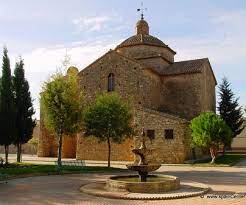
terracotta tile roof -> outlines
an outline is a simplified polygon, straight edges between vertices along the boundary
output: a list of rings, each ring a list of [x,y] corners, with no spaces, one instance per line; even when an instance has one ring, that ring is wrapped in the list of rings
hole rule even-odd
[[[181,74],[194,73],[198,73],[202,71],[202,65],[209,59],[205,58],[202,58],[204,59],[199,59],[184,61],[176,62],[169,66],[164,68],[160,67],[156,68],[154,68],[155,71],[162,75],[172,75]]]
[[[174,53],[177,53],[170,48],[164,43],[159,39],[153,36],[144,34],[139,34],[130,37],[117,46],[116,49],[124,47],[132,46],[137,45],[141,45],[141,44],[145,45],[149,45],[165,47],[169,49]]]
[[[162,111],[155,110],[144,107],[141,108],[137,110],[141,111],[148,112],[153,114],[163,116],[163,117],[179,121],[183,122],[187,122],[189,121],[185,118],[179,116],[172,113],[170,113]]]

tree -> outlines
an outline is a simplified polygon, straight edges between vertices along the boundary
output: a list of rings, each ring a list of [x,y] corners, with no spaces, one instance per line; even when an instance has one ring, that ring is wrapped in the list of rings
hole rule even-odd
[[[98,141],[106,141],[108,146],[108,167],[110,167],[111,147],[111,141],[117,143],[121,143],[126,137],[130,137],[134,134],[134,130],[132,126],[132,114],[129,107],[127,103],[123,102],[120,98],[116,93],[106,93],[97,97],[96,101],[87,108],[84,113],[84,118],[85,136],[94,136],[100,140]]]
[[[22,144],[26,143],[32,138],[33,130],[36,124],[34,119],[32,119],[33,115],[35,114],[32,101],[28,82],[25,78],[24,67],[24,63],[22,59],[20,59],[20,61],[16,63],[13,80],[15,98],[16,116],[16,131],[15,136],[14,143],[17,147],[17,162],[20,162],[21,160]]]
[[[4,145],[5,151],[5,161],[7,165],[8,163],[8,150],[9,146],[13,141],[14,136],[15,132],[15,109],[14,100],[13,87],[11,73],[10,65],[10,61],[8,57],[8,51],[6,47],[5,47],[3,51],[3,55],[2,74],[1,82],[0,97],[0,122],[1,126],[0,127],[0,145]]]
[[[41,95],[41,107],[44,118],[44,124],[47,129],[55,133],[57,137],[58,143],[58,169],[60,170],[61,166],[62,140],[63,135],[67,135],[76,133],[80,130],[81,126],[82,115],[83,103],[83,96],[80,90],[76,74],[71,74],[65,77],[61,73],[57,73],[51,77],[51,80],[45,83],[43,87],[43,91]]]
[[[211,163],[215,163],[214,162],[217,156],[217,152],[218,146],[222,143],[227,142],[225,143],[230,143],[232,138],[232,132],[230,128],[225,122],[225,121],[214,113],[210,112],[200,114],[197,118],[192,119],[190,126],[190,127],[192,131],[192,146],[204,147],[210,149],[211,159],[212,157]]]
[[[243,129],[243,111],[241,106],[240,108],[237,97],[236,99],[234,94],[230,88],[230,84],[226,78],[222,78],[222,82],[219,86],[219,100],[218,105],[219,103],[218,110],[221,117],[227,124],[230,127],[232,131],[232,136],[233,138],[240,134]],[[231,146],[231,143],[227,144],[229,143],[224,142],[223,145],[223,154],[225,151],[226,146]]]

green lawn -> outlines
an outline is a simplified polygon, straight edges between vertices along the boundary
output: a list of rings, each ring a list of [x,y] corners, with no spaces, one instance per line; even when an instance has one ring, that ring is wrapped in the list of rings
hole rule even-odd
[[[125,169],[115,168],[101,167],[87,166],[83,167],[63,166],[61,172],[59,173],[57,170],[57,166],[53,165],[41,165],[25,163],[12,163],[14,164],[9,164],[8,167],[4,168],[0,168],[0,177],[1,175],[14,176],[22,175],[35,174],[60,174],[77,173],[105,173],[118,172],[122,172],[126,171]]]
[[[216,160],[214,164],[210,164],[210,160],[206,160],[203,162],[194,163],[193,165],[196,166],[232,166],[238,162],[242,159],[246,159],[246,154],[231,154],[227,153],[227,154],[224,155],[226,156],[219,156]]]

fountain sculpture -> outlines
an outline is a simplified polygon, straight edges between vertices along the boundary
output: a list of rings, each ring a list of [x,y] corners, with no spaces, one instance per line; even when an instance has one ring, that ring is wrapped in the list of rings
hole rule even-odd
[[[141,182],[146,182],[147,180],[148,173],[156,170],[160,168],[161,164],[148,164],[146,157],[148,155],[153,152],[152,151],[151,149],[147,149],[145,142],[145,132],[143,128],[142,130],[142,141],[140,147],[138,148],[133,149],[132,152],[136,155],[138,155],[140,159],[138,164],[132,164],[126,165],[129,170],[138,171],[140,178]]]

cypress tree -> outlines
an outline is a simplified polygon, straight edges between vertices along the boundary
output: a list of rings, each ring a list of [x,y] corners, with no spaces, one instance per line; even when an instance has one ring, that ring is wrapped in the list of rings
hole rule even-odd
[[[12,80],[11,73],[10,65],[10,61],[8,57],[8,51],[6,47],[5,47],[3,51],[2,75],[1,81],[0,96],[0,121],[1,125],[0,128],[0,144],[4,146],[5,148],[5,161],[7,165],[8,163],[8,149],[10,144],[12,144],[15,132],[15,112],[14,97]]]
[[[14,90],[15,95],[16,117],[16,133],[15,137],[14,142],[17,148],[17,162],[21,161],[22,144],[26,143],[32,138],[33,130],[36,124],[35,125],[35,120],[31,119],[34,113],[33,105],[29,89],[29,85],[27,80],[25,78],[24,67],[24,63],[22,59],[20,57],[20,61],[16,63],[13,80]]]
[[[239,133],[240,134],[243,129],[242,124],[243,126],[243,114],[242,107],[240,107],[238,102],[238,98],[235,98],[235,94],[231,91],[230,84],[226,78],[222,78],[222,82],[219,86],[219,100],[218,105],[219,103],[218,110],[221,117],[227,124],[231,129],[232,131],[232,138],[236,137]],[[226,144],[225,142],[224,146],[223,153],[225,152],[225,148],[226,146],[230,147],[232,145],[230,144]]]

